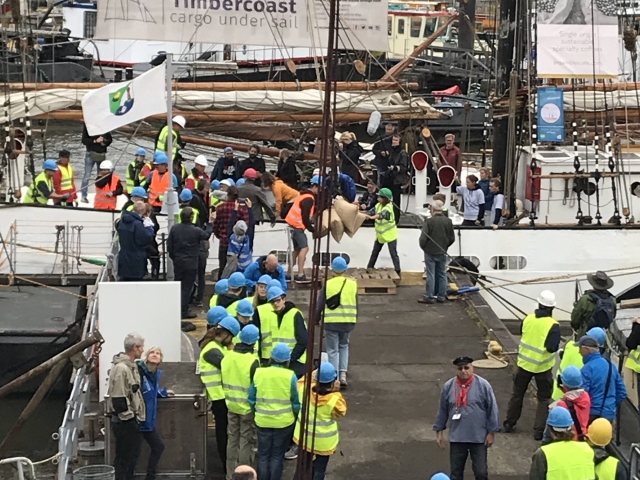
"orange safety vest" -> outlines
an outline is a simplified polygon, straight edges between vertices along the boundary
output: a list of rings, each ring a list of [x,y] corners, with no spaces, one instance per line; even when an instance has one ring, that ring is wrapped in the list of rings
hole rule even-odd
[[[304,230],[305,228],[302,217],[301,204],[302,201],[308,198],[314,199],[313,193],[309,192],[304,192],[297,196],[294,201],[293,204],[288,213],[285,220],[288,225],[292,227]],[[313,217],[315,210],[315,204],[311,209],[310,213],[310,217]]]
[[[118,183],[121,179],[114,173],[112,173],[111,182],[103,187],[98,187],[96,184],[96,193],[94,201],[94,208],[104,210],[115,210],[117,203],[117,197],[115,196],[107,197],[107,193],[115,191]]]
[[[163,203],[162,197],[169,187],[169,183],[171,180],[172,176],[171,172],[167,172],[161,176],[157,170],[153,170],[152,176],[148,192],[148,197],[149,203],[153,206],[161,207]]]

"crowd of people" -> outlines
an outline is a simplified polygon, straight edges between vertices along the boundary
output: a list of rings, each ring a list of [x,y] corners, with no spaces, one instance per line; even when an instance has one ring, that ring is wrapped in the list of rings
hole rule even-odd
[[[347,413],[347,403],[340,392],[348,387],[349,339],[357,321],[357,281],[344,275],[349,266],[343,257],[336,257],[332,263],[333,278],[328,279],[318,302],[318,314],[323,316],[326,330],[328,361],[322,362],[312,374],[311,393],[306,394],[304,378],[308,336],[307,323],[301,310],[286,297],[286,281],[275,256],[266,256],[253,263],[247,277],[239,271],[217,282],[207,315],[207,331],[199,342],[198,372],[208,397],[215,422],[217,450],[227,479],[242,478],[236,475],[238,467],[255,465],[259,480],[281,480],[286,459],[294,459],[303,454],[314,479],[323,480],[331,455],[336,451],[339,441],[338,420]],[[136,332],[125,337],[123,352],[115,356],[109,376],[107,409],[116,443],[115,460],[116,480],[133,480],[142,441],[146,440],[151,450],[146,469],[146,480],[155,480],[159,460],[164,449],[164,441],[156,430],[157,400],[174,393],[160,387],[162,351],[154,346],[144,354],[144,339]],[[309,411],[304,417],[299,410],[304,397],[309,399]],[[139,202],[135,208],[145,205]]]

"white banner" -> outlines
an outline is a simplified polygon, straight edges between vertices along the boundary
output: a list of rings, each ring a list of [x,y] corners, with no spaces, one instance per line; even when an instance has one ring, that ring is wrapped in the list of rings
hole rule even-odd
[[[130,81],[115,83],[86,93],[82,98],[82,106],[84,121],[89,135],[98,135],[109,132],[122,126],[141,120],[150,116],[167,112],[166,95],[166,63],[150,70]]]
[[[604,0],[592,2],[594,0],[547,0],[538,6],[537,41],[537,73],[539,77],[564,78],[607,78],[617,78],[619,69],[618,57],[620,49],[615,0]]]
[[[327,48],[329,0],[100,0],[98,4],[98,14],[95,39],[121,39],[218,44],[232,44],[289,47]],[[388,0],[340,0],[340,47],[358,50],[388,51],[387,24]]]

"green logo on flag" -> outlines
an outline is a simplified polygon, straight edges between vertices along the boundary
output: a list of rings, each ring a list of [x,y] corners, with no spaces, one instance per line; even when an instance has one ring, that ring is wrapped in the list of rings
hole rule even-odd
[[[117,116],[121,116],[126,114],[132,109],[134,102],[132,86],[132,82],[114,92],[109,94],[110,108],[111,113]]]

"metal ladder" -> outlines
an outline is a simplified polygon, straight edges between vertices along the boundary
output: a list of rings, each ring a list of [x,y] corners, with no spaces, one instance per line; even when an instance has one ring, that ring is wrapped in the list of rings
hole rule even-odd
[[[11,457],[13,458],[0,459],[0,465],[11,464],[16,464],[18,475],[18,480],[27,480],[27,477],[25,477],[24,473],[25,465],[30,472],[30,480],[36,480],[34,464],[28,458],[24,457]]]

